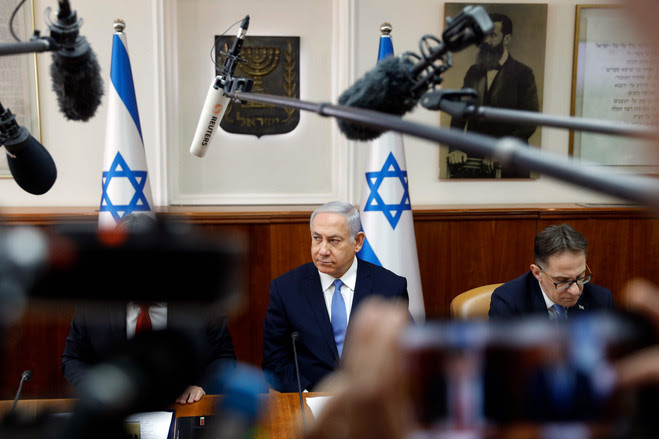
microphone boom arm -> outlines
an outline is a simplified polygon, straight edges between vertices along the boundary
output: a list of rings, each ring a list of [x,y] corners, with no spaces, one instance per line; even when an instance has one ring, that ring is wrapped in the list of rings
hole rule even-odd
[[[51,37],[39,37],[36,33],[30,40],[26,42],[8,43],[0,44],[0,56],[36,53],[59,50],[59,46]]]
[[[443,111],[454,117],[470,120],[485,120],[494,122],[513,123],[534,126],[538,125],[611,135],[615,135],[647,139],[659,139],[659,131],[648,126],[635,126],[615,121],[604,121],[596,119],[551,115],[530,111],[517,110],[484,106],[477,106],[477,92],[473,89],[468,88],[459,90],[434,90],[426,93],[421,100],[421,105],[426,109]]]
[[[597,163],[588,162],[531,147],[517,139],[509,137],[498,139],[481,134],[430,126],[404,120],[398,116],[365,109],[326,103],[315,103],[292,98],[251,92],[236,92],[233,96],[234,100],[254,102],[299,109],[354,122],[387,131],[393,131],[455,147],[464,151],[493,157],[502,163],[526,167],[545,175],[596,191],[644,205],[659,211],[659,186],[656,179],[635,175],[614,173],[598,166]]]

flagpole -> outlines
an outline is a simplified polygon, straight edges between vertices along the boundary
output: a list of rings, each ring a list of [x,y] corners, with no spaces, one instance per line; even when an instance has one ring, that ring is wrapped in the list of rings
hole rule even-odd
[[[416,322],[425,321],[425,311],[415,234],[403,137],[400,133],[388,131],[365,146],[366,150],[363,173],[360,207],[362,230],[365,235],[364,243],[357,255],[360,259],[385,268],[407,279],[408,311]],[[380,26],[379,45],[377,63],[395,55],[391,34],[393,28],[390,23],[386,22]]]
[[[125,31],[126,25],[122,19],[116,19],[113,23],[112,50],[110,76],[107,98],[108,104],[104,159],[102,177],[102,192],[99,213],[99,229],[114,229],[126,216],[134,214],[147,215],[155,219],[144,145],[132,72]]]

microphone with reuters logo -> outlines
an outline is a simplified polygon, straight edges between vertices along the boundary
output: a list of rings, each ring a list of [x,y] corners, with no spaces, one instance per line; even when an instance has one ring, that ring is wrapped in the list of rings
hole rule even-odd
[[[223,117],[229,100],[229,95],[238,90],[238,86],[243,86],[242,91],[249,91],[251,87],[251,82],[233,76],[237,63],[242,60],[238,57],[249,25],[250,18],[248,14],[242,21],[237,35],[230,50],[226,53],[222,52],[226,57],[219,76],[214,79],[210,85],[190,149],[191,153],[199,157],[204,156],[216,129]]]
[[[217,81],[213,81],[208,91],[207,95],[190,149],[190,153],[202,158],[206,153],[207,149],[212,137],[224,114],[230,98],[223,95],[223,88],[217,85]]]

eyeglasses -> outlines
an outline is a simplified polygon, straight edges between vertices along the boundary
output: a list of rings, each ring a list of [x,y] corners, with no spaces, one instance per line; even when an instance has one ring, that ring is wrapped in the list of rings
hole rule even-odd
[[[567,290],[575,283],[580,286],[588,283],[591,279],[593,275],[590,269],[586,263],[586,268],[590,274],[586,276],[570,281],[559,282],[555,282],[552,277],[547,274],[542,267],[538,266],[540,268],[541,272],[545,274],[552,282],[557,290]]]

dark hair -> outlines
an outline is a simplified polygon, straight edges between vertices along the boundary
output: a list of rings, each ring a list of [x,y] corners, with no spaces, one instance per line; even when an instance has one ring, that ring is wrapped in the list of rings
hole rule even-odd
[[[498,22],[502,22],[502,33],[505,37],[505,35],[512,35],[513,31],[513,27],[511,19],[506,15],[498,13],[493,13],[489,15],[493,23]]]
[[[584,236],[579,232],[573,229],[568,223],[557,225],[553,225],[546,228],[536,235],[534,242],[534,258],[536,264],[541,263],[546,265],[547,259],[552,255],[567,250],[576,252],[583,251],[586,255],[588,243]]]
[[[156,221],[154,217],[150,215],[146,214],[131,213],[124,216],[119,223],[115,227],[116,230],[124,230],[124,231],[140,233],[148,231],[155,227]]]

